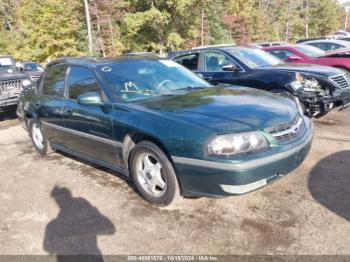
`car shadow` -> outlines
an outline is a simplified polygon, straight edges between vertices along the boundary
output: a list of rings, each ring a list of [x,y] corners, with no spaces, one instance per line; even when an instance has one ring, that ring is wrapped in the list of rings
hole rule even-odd
[[[350,196],[350,171],[349,167],[350,155],[350,150],[342,151],[331,155],[323,159],[319,162],[316,165],[311,171],[308,182],[308,187],[314,199],[331,211],[349,221],[350,221],[350,206],[349,202]]]
[[[97,244],[97,236],[102,235],[114,235],[116,230],[113,223],[88,201],[86,199],[73,197],[71,192],[68,188],[55,186],[51,193],[51,197],[54,199],[60,210],[56,218],[49,222],[46,228],[43,244],[44,250],[53,255],[56,255],[58,262],[76,261],[77,257],[84,256],[83,261],[103,262],[103,258],[102,253]]]

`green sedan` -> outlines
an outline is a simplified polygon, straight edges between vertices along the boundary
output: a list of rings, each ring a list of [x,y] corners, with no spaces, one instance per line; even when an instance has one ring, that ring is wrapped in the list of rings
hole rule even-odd
[[[114,59],[69,58],[57,60],[49,64],[44,73],[35,86],[22,92],[17,111],[18,117],[28,131],[34,146],[40,154],[45,155],[53,151],[62,151],[105,167],[132,178],[139,193],[144,199],[155,205],[168,205],[183,196],[227,196],[247,193],[262,187],[284,176],[299,166],[308,154],[313,136],[313,126],[311,121],[303,115],[294,100],[255,89],[232,86],[213,86],[177,63],[169,60],[146,56],[122,56]]]

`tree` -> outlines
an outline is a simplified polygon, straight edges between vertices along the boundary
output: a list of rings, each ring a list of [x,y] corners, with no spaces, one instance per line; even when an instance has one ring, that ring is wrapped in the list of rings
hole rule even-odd
[[[85,24],[77,17],[81,17],[79,11],[83,8],[78,1],[72,1],[68,2],[64,0],[23,0],[18,10],[18,20],[17,25],[19,30],[17,34],[13,36],[14,45],[8,50],[19,59],[28,60],[44,61],[64,56],[72,56],[83,55],[86,51],[86,35]]]

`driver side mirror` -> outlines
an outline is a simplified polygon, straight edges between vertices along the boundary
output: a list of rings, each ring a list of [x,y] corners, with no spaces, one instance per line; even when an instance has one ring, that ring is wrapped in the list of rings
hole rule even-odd
[[[103,103],[102,98],[99,92],[91,92],[83,94],[82,94],[77,97],[77,100],[78,104],[88,106],[100,106],[104,105],[104,101]]]
[[[290,55],[292,56],[288,56],[286,60],[288,62],[296,62],[302,60],[302,58],[298,56],[294,55]]]
[[[222,66],[222,70],[228,72],[236,72],[241,70],[237,67],[237,66],[233,64],[229,64],[229,65]]]

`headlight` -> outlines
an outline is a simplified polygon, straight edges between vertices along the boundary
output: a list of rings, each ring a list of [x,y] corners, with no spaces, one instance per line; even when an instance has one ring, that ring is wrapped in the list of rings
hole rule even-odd
[[[320,92],[324,91],[321,87],[317,79],[310,77],[312,78],[305,78],[298,73],[296,73],[295,82],[294,80],[291,84],[291,86],[295,92],[296,91],[303,87],[303,91],[310,92]]]
[[[269,148],[269,144],[265,137],[261,133],[257,132],[245,132],[247,133],[230,134],[217,136],[210,140],[207,144],[207,152],[209,155],[213,155],[230,156],[239,154],[250,153],[259,151],[264,150]]]
[[[23,87],[27,87],[31,85],[32,83],[30,80],[26,79],[25,80],[24,79],[22,83]]]

